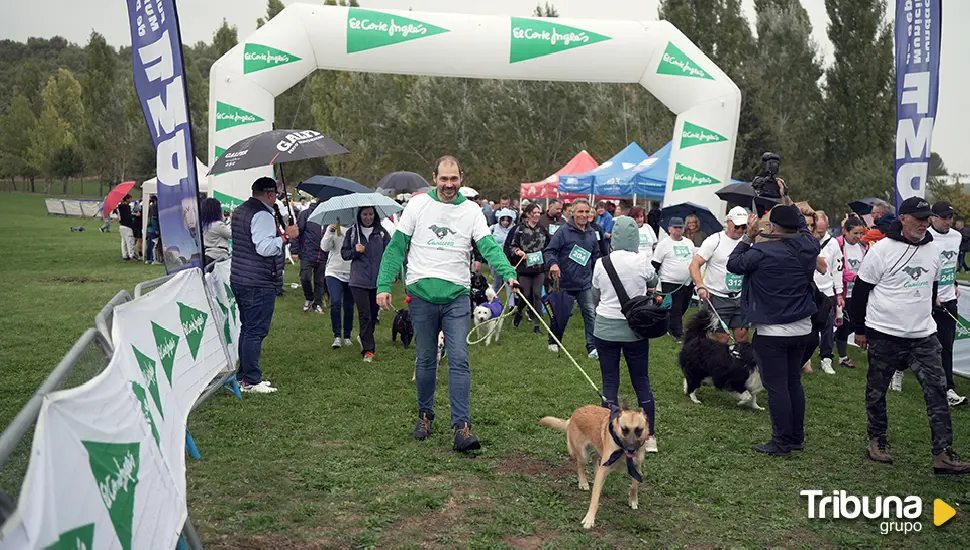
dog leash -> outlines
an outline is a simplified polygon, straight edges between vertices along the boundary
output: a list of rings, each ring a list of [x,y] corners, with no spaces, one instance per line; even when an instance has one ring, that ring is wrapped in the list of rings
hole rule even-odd
[[[515,309],[509,309],[507,312],[503,310],[502,314],[483,323],[472,326],[466,338],[466,343],[470,345],[474,345],[482,342],[486,340],[498,329],[500,321],[509,316],[514,314]],[[471,338],[476,329],[487,323],[492,323],[492,327],[483,337],[473,340]],[[504,281],[495,294],[497,298],[501,293],[503,289],[507,286],[508,282]],[[512,268],[516,270],[525,258],[521,256],[519,260]],[[515,292],[519,292],[516,288]]]
[[[968,327],[962,322],[961,322],[959,318],[955,316],[946,308],[942,308],[955,322],[958,328],[957,332],[958,332],[962,335],[966,335],[970,334],[970,327]]]
[[[710,300],[708,298],[707,305],[713,314],[713,318],[718,322],[720,326],[728,335],[731,342],[732,347],[737,344],[731,331],[727,325],[723,320],[714,307]]]
[[[528,301],[519,288],[515,289],[520,299],[525,300],[526,304],[548,333],[554,340],[559,347],[567,356],[574,366],[579,370],[602,400],[602,403],[607,403],[609,402],[590,377],[582,367],[578,363],[552,331],[545,321],[542,315],[534,308],[529,300]]]

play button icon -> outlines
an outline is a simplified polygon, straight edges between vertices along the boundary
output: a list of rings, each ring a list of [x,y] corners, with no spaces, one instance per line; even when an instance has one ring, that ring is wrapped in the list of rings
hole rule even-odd
[[[933,519],[934,525],[938,527],[944,524],[956,515],[956,510],[952,507],[940,499],[935,499],[933,505]]]

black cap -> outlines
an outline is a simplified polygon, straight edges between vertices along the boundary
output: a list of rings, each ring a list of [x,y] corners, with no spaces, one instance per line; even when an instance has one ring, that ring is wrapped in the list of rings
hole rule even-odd
[[[769,220],[771,223],[787,229],[796,229],[800,227],[801,223],[804,223],[803,216],[797,206],[778,206],[772,209],[770,213]]]
[[[252,185],[252,191],[254,194],[258,193],[262,193],[270,191],[276,191],[277,187],[276,181],[272,178],[263,176],[257,179]]]
[[[897,213],[899,216],[906,215],[910,215],[920,219],[928,219],[933,213],[928,202],[924,199],[920,197],[911,197],[902,202]]]
[[[684,227],[684,222],[683,218],[679,217],[671,217],[668,223],[668,227]]]
[[[934,216],[941,217],[949,217],[953,216],[954,211],[950,203],[944,201],[940,201],[932,205],[931,211]]]

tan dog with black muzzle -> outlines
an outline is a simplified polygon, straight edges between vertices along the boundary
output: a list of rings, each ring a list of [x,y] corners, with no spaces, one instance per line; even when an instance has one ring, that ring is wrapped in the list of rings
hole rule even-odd
[[[586,469],[589,447],[593,447],[598,455],[592,494],[589,509],[582,522],[584,528],[591,529],[594,525],[601,492],[607,474],[614,470],[626,470],[632,478],[629,494],[629,504],[632,509],[638,509],[637,489],[642,478],[641,467],[645,452],[644,445],[649,435],[649,422],[642,409],[628,411],[625,402],[622,408],[611,410],[601,406],[590,405],[578,408],[568,420],[549,417],[542,418],[539,423],[566,432],[568,449],[572,458],[576,460],[579,488],[589,491]]]

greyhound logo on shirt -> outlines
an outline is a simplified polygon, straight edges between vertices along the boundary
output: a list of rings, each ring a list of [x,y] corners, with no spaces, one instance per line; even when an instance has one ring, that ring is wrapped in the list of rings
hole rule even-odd
[[[449,235],[449,234],[454,235],[455,233],[453,230],[447,227],[440,227],[436,225],[433,225],[428,228],[433,232],[434,232],[439,239],[443,239]]]
[[[861,260],[855,259],[849,259],[848,262],[850,267],[852,271],[858,271],[858,269],[861,263]]]
[[[952,250],[946,250],[941,252],[941,256],[942,256],[948,260],[950,260],[957,255],[957,252]]]
[[[437,241],[435,238],[429,239],[428,244],[429,246],[442,247],[454,247],[455,243],[453,238],[446,240],[449,236],[454,236],[458,234],[452,229],[448,227],[441,227],[434,225],[429,226],[429,230],[433,232],[437,238]]]
[[[915,281],[919,280],[922,274],[928,272],[928,270],[920,266],[906,266],[901,269],[905,272]]]

